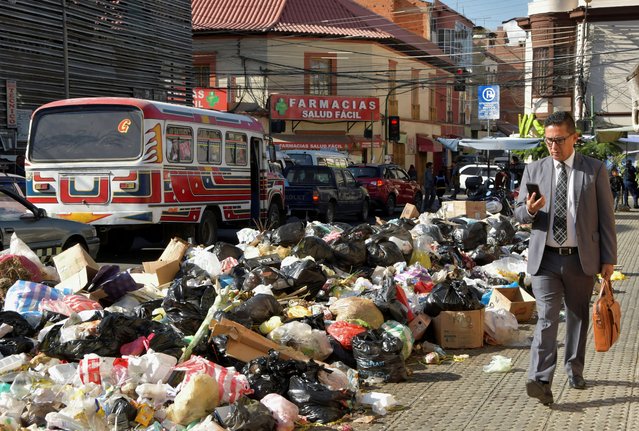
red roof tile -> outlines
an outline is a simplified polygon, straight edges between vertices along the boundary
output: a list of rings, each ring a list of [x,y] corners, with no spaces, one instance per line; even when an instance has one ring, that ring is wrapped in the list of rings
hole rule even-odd
[[[235,30],[268,31],[276,24],[286,4],[286,0],[192,0],[192,25],[194,30]]]

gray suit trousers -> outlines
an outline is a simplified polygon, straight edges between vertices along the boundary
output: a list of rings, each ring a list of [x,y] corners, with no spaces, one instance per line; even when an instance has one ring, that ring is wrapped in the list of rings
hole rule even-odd
[[[590,302],[595,280],[594,276],[584,274],[578,254],[563,256],[545,249],[538,273],[532,277],[532,288],[537,301],[538,319],[531,348],[531,362],[529,372],[529,379],[552,382],[557,361],[557,337],[562,300],[566,309],[566,329],[564,366],[568,377],[583,375],[590,311]]]

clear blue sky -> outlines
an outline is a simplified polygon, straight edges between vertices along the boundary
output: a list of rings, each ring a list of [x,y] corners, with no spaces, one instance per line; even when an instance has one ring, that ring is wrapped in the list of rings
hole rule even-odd
[[[461,13],[475,23],[475,25],[482,26],[495,30],[504,21],[517,17],[528,16],[528,3],[533,0],[441,0],[444,4]]]

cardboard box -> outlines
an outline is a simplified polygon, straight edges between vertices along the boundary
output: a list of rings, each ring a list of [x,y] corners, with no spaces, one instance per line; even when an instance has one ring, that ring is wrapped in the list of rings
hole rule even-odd
[[[443,208],[445,212],[445,217],[450,218],[463,216],[480,220],[486,218],[486,203],[482,201],[447,201],[443,203]]]
[[[524,322],[530,320],[536,307],[536,300],[522,288],[494,288],[489,301],[489,307],[500,308],[508,310],[516,317],[518,322]]]
[[[228,337],[226,348],[226,353],[230,356],[245,362],[248,362],[253,359],[267,355],[269,350],[273,349],[280,352],[281,359],[294,359],[303,361],[307,361],[310,359],[300,352],[290,347],[281,345],[264,337],[257,333],[233,321],[223,318],[220,322],[213,320],[209,326],[211,330],[211,336],[224,335]]]
[[[413,204],[407,203],[404,208],[401,214],[400,218],[410,219],[417,218],[420,216],[419,208],[418,210]]]
[[[423,336],[432,319],[428,315],[422,314],[417,314],[414,319],[410,321],[408,325],[412,333],[413,337],[415,341],[419,341]]]
[[[169,243],[158,260],[155,261],[143,262],[144,272],[155,275],[155,280],[152,282],[156,287],[172,281],[179,270],[181,260],[189,247],[188,243],[178,238],[173,238]]]
[[[483,308],[479,310],[463,311],[442,311],[433,321],[436,341],[444,349],[448,348],[455,349],[478,348],[483,347],[484,323],[484,315],[485,311]]]
[[[62,281],[55,287],[61,289],[70,289],[75,293],[85,288],[92,280],[101,267],[96,263],[80,244],[76,245],[53,257],[54,264]]]

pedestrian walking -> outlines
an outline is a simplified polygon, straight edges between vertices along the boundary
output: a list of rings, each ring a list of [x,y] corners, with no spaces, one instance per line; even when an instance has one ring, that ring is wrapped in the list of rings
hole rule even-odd
[[[611,170],[610,180],[611,190],[613,195],[614,205],[614,212],[618,211],[619,207],[619,203],[621,199],[623,187],[623,181],[619,174],[617,167],[613,166]]]
[[[451,172],[452,192],[450,196],[451,199],[456,199],[458,193],[460,193],[460,167],[458,161],[453,161],[452,166]]]
[[[421,212],[431,211],[432,206],[436,196],[435,182],[434,178],[433,169],[433,162],[427,162],[424,174],[424,198],[422,204]]]
[[[563,303],[566,310],[566,330],[564,367],[572,389],[585,389],[586,383],[583,377],[590,311],[589,306],[597,271],[605,279],[609,279],[617,260],[617,245],[611,188],[605,165],[600,161],[575,152],[574,146],[578,139],[573,118],[566,111],[552,113],[545,121],[545,142],[551,155],[527,166],[522,177],[522,190],[526,190],[528,182],[538,184],[541,195],[520,193],[515,215],[520,223],[532,223],[527,270],[532,276],[532,289],[537,302],[538,319],[530,352],[530,365],[526,387],[528,396],[535,398],[545,405],[553,403],[551,387],[557,362],[557,337],[560,311]]]
[[[636,168],[632,165],[632,161],[628,159],[625,166],[623,174],[623,183],[624,187],[623,192],[623,205],[629,207],[629,195],[632,195],[634,202],[634,209],[639,209],[638,195],[637,188],[637,178],[636,180],[637,173]]]
[[[442,198],[446,192],[448,185],[448,181],[446,177],[445,170],[441,168],[435,179],[436,196],[437,196],[440,205],[441,207]]]

